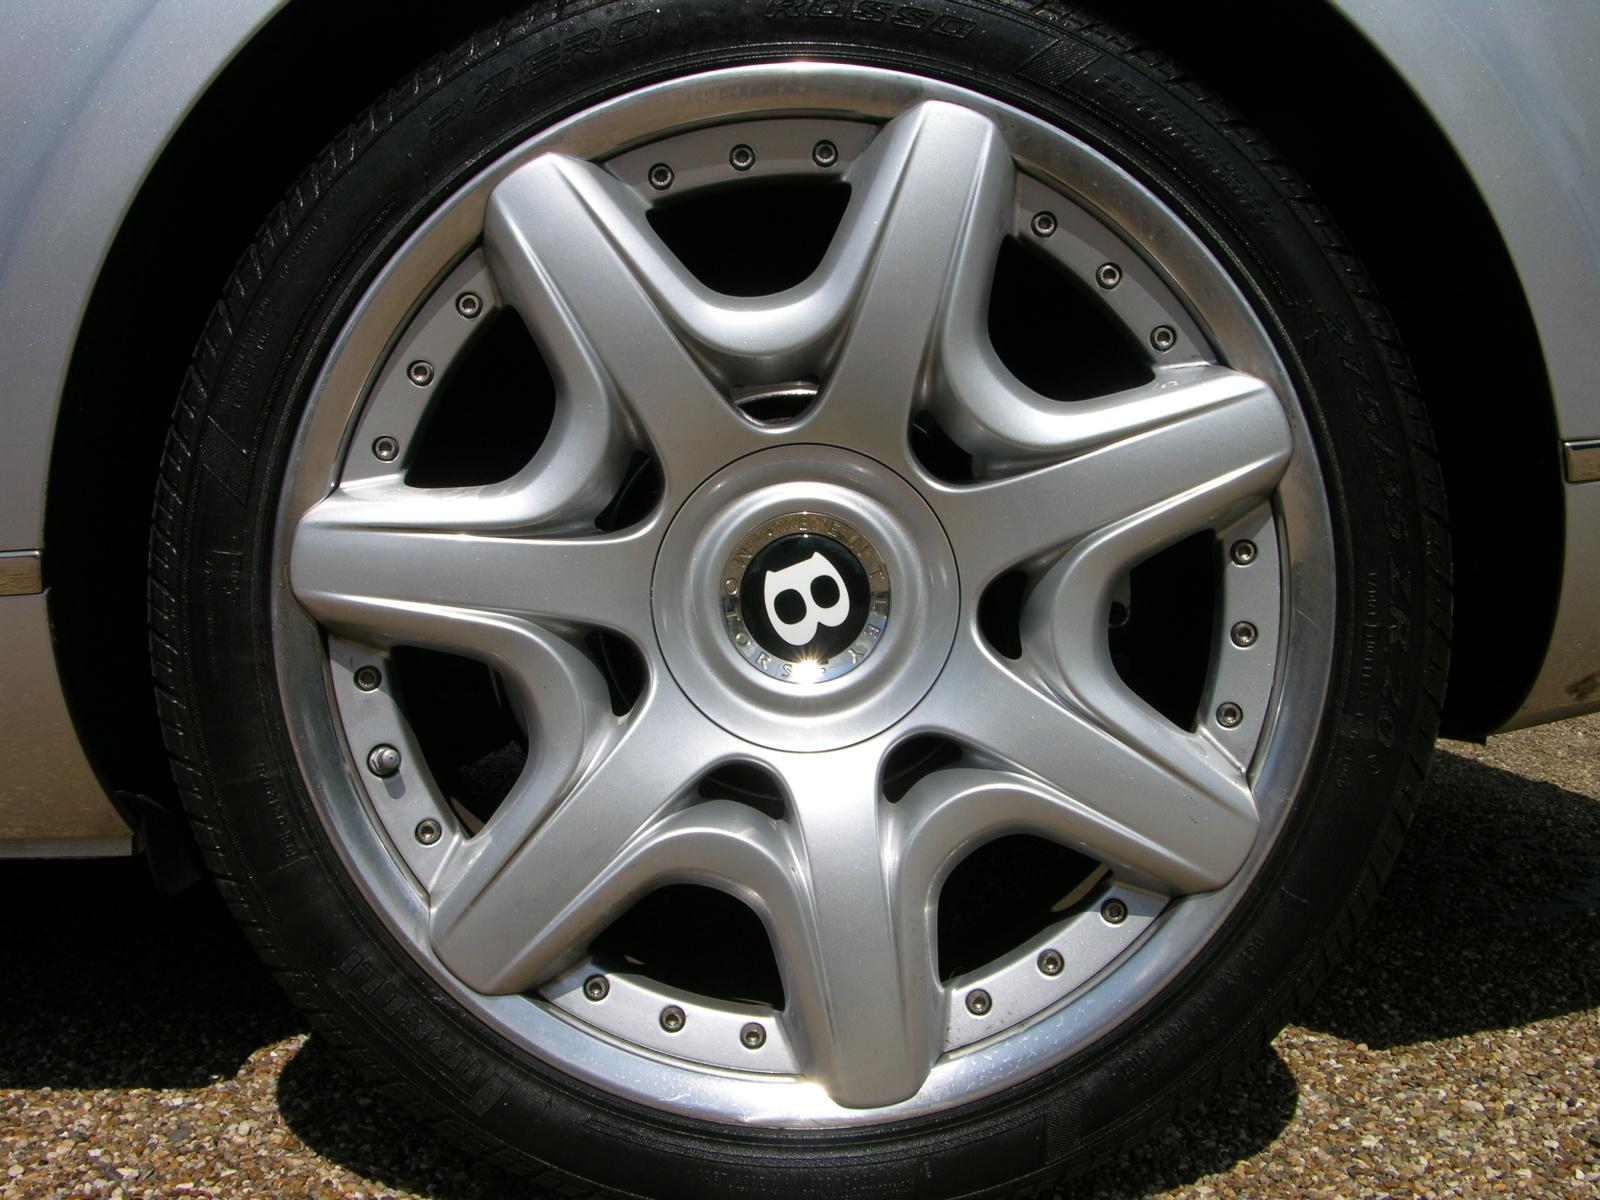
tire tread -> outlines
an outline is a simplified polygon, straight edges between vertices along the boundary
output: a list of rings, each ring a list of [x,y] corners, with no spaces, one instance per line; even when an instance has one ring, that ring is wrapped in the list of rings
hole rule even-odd
[[[324,988],[280,954],[273,913],[259,889],[231,873],[239,859],[209,796],[186,686],[183,624],[179,610],[183,529],[197,473],[203,468],[199,447],[212,394],[220,384],[236,332],[286,247],[303,228],[321,200],[397,120],[452,80],[551,18],[537,9],[506,21],[419,66],[346,127],[287,190],[238,261],[200,336],[174,406],[153,500],[147,596],[149,647],[162,735],[196,842],[220,894],[263,962],[317,1031],[381,1089],[384,1095],[451,1140],[554,1194],[578,1198],[623,1195],[548,1164],[479,1130],[409,1084],[392,1065],[370,1052],[345,1015],[326,1004]],[[1430,586],[1426,589],[1430,652],[1417,716],[1409,730],[1405,772],[1359,884],[1321,940],[1305,949],[1297,966],[1250,1019],[1256,1035],[1215,1051],[1167,1088],[1167,1109],[1142,1112],[1138,1121],[1108,1128],[1072,1160],[983,1195],[1036,1197],[1121,1155],[1145,1136],[1153,1116],[1175,1120],[1240,1075],[1309,999],[1354,939],[1392,868],[1420,798],[1443,703],[1451,628],[1448,519],[1437,451],[1401,340],[1369,276],[1329,211],[1317,202],[1305,181],[1237,111],[1165,53],[1134,39],[1093,13],[1052,3],[1044,19],[1137,67],[1206,117],[1293,208],[1342,279],[1370,339],[1381,348],[1389,384],[1400,401],[1417,495],[1421,502]]]

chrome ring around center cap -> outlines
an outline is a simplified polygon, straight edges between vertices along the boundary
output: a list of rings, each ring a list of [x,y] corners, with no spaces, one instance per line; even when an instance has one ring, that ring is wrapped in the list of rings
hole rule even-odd
[[[828,445],[789,445],[749,454],[717,472],[687,499],[673,518],[657,557],[651,591],[656,635],[674,682],[703,713],[734,735],[775,750],[822,751],[863,742],[896,723],[918,704],[944,668],[956,635],[961,598],[954,555],[942,525],[920,493],[900,475],[865,455]],[[766,579],[774,574],[776,616],[761,645],[744,592],[766,609]],[[835,612],[855,573],[866,580],[866,602]],[[763,546],[799,536],[813,540],[788,544],[783,554],[749,574]],[[826,656],[828,667],[785,675],[781,666]],[[819,585],[807,598],[780,595],[800,583]],[[848,654],[863,639],[870,639],[870,653]],[[778,623],[786,623],[796,641],[783,640]],[[819,553],[829,566],[810,561]]]
[[[758,671],[798,686],[816,684],[845,675],[865,661],[882,639],[890,612],[890,580],[881,556],[866,538],[844,522],[824,514],[803,512],[773,518],[752,531],[730,558],[723,573],[723,614],[727,630],[739,653]]]

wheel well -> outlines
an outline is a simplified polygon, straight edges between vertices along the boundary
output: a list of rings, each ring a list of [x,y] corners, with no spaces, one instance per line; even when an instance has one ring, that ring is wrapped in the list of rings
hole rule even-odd
[[[1452,736],[1479,738],[1502,726],[1524,700],[1541,666],[1553,630],[1560,586],[1565,528],[1562,483],[1554,462],[1559,433],[1542,349],[1522,286],[1493,218],[1452,146],[1402,78],[1347,20],[1323,0],[1289,7],[1278,0],[1242,0],[1223,9],[1175,0],[1137,0],[1114,8],[1113,18],[1182,59],[1210,82],[1283,152],[1332,212],[1370,272],[1407,349],[1436,435],[1455,544],[1453,653],[1442,730]]]
[[[1554,618],[1563,527],[1559,480],[1549,468],[1556,433],[1550,393],[1531,315],[1494,222],[1446,140],[1392,69],[1338,14],[1318,0],[1285,17],[1277,0],[1252,0],[1231,6],[1224,21],[1211,8],[1167,0],[1124,0],[1113,18],[1190,63],[1282,148],[1336,214],[1374,276],[1412,355],[1438,436],[1454,526],[1492,545],[1516,545],[1516,571],[1499,570],[1485,553],[1458,559],[1455,651],[1445,723],[1453,732],[1478,735],[1497,727],[1519,704],[1540,664]],[[66,692],[85,743],[108,789],[170,796],[146,657],[144,571],[150,498],[172,404],[197,336],[239,253],[290,181],[374,96],[434,52],[518,6],[517,0],[389,4],[378,21],[356,6],[292,0],[223,71],[171,140],[129,210],[90,298],[65,385],[49,481],[46,534],[51,560],[51,609]],[[1516,397],[1516,421],[1506,422],[1502,397]],[[1290,55],[1285,46],[1318,45],[1318,55]],[[294,63],[295,87],[285,87],[284,63]],[[1462,354],[1460,348],[1488,346],[1495,354]]]
[[[51,613],[63,683],[81,737],[108,791],[140,793],[175,803],[154,705],[145,624],[146,553],[155,480],[174,401],[195,344],[241,253],[288,187],[335,136],[386,88],[431,57],[518,5],[512,0],[405,0],[380,6],[291,0],[223,70],[173,136],[130,207],[101,271],[84,316],[67,376],[50,469],[46,513]]]

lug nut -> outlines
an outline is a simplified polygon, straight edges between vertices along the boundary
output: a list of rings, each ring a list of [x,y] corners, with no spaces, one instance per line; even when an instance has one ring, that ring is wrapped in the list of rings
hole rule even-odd
[[[838,152],[835,144],[827,140],[818,141],[813,150],[813,160],[818,167],[827,168],[832,166],[838,161]]]
[[[1240,621],[1232,626],[1231,633],[1231,638],[1234,644],[1242,648],[1251,646],[1257,641],[1258,631],[1252,623]]]
[[[1111,290],[1117,287],[1122,279],[1122,269],[1115,263],[1108,262],[1101,265],[1096,272],[1096,281],[1102,289]]]
[[[415,360],[409,366],[407,372],[408,377],[413,384],[420,387],[429,385],[434,377],[434,369],[431,364],[424,360]]]
[[[482,313],[482,302],[479,296],[470,292],[466,292],[457,297],[456,304],[457,310],[463,318],[474,319]]]
[[[367,692],[375,691],[380,685],[382,677],[378,668],[370,665],[365,665],[357,669],[354,675],[354,682],[358,689]]]
[[[1054,949],[1047,949],[1038,956],[1037,965],[1040,972],[1045,975],[1052,977],[1060,975],[1064,968],[1064,960],[1060,952]]]
[[[1175,330],[1171,327],[1163,325],[1157,327],[1152,331],[1150,339],[1152,346],[1158,351],[1164,353],[1171,350],[1176,343],[1177,337]]]
[[[764,1028],[760,1023],[752,1022],[743,1026],[740,1035],[740,1039],[743,1046],[752,1051],[760,1049],[765,1043],[767,1036]]]
[[[967,1009],[975,1016],[984,1016],[992,1010],[992,1000],[988,992],[982,989],[974,989],[967,994],[965,1001]]]
[[[1058,225],[1056,216],[1048,211],[1041,211],[1035,215],[1032,221],[1032,229],[1036,236],[1043,238],[1049,238],[1056,232]]]
[[[583,985],[583,992],[587,999],[597,1002],[606,998],[609,993],[609,983],[605,976],[597,974],[586,978]]]
[[[660,1014],[659,1021],[661,1028],[668,1033],[677,1033],[684,1028],[686,1021],[685,1013],[680,1007],[674,1005],[663,1008]]]
[[[736,170],[742,172],[750,170],[756,159],[755,153],[751,147],[745,144],[739,144],[732,148],[729,158],[730,165]]]
[[[1225,702],[1218,707],[1216,714],[1216,719],[1219,725],[1225,728],[1234,728],[1240,725],[1243,719],[1243,713],[1241,707],[1233,702]]]
[[[1251,564],[1257,558],[1257,546],[1249,540],[1238,540],[1231,546],[1230,557],[1236,565],[1245,566]]]
[[[1101,913],[1103,920],[1112,925],[1119,925],[1125,921],[1128,915],[1128,910],[1125,902],[1117,898],[1112,898],[1105,901],[1101,907]]]
[[[648,180],[652,187],[660,191],[665,191],[672,186],[675,176],[671,167],[664,163],[657,163],[649,169]]]
[[[386,744],[381,744],[374,747],[369,753],[367,763],[370,771],[376,776],[382,778],[390,778],[397,774],[401,765],[401,754],[394,746]]]
[[[377,459],[386,462],[392,461],[398,456],[399,444],[395,438],[385,435],[375,439],[372,445],[372,452]]]
[[[431,846],[437,843],[442,835],[442,829],[438,821],[431,818],[427,818],[419,822],[415,829],[415,836],[417,841],[424,846]]]

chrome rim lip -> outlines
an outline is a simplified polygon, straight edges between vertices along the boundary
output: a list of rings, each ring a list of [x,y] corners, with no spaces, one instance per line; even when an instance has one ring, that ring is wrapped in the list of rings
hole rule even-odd
[[[1121,1022],[1183,969],[1224,920],[1256,872],[1307,769],[1327,687],[1333,624],[1332,532],[1312,441],[1298,406],[1290,406],[1297,454],[1276,495],[1276,527],[1290,596],[1277,650],[1282,663],[1252,775],[1264,828],[1245,866],[1226,889],[1172,903],[1135,949],[1114,963],[1115,989],[1090,981],[1073,997],[1008,1036],[941,1059],[918,1094],[904,1103],[873,1110],[841,1109],[815,1084],[725,1076],[684,1066],[608,1041],[536,1004],[464,991],[427,948],[425,906],[411,881],[398,868],[380,832],[362,814],[352,756],[324,701],[332,684],[320,633],[299,609],[287,584],[288,535],[300,515],[330,490],[366,382],[415,303],[476,238],[488,189],[515,166],[551,148],[588,158],[690,128],[737,118],[810,113],[883,120],[921,99],[947,99],[977,110],[1000,124],[1016,157],[1053,186],[1093,206],[1159,267],[1230,364],[1272,383],[1285,398],[1296,394],[1265,330],[1223,266],[1141,185],[1096,152],[1036,119],[965,89],[897,72],[817,63],[755,66],[694,76],[615,99],[539,135],[468,184],[411,237],[370,290],[327,361],[300,430],[279,516],[273,614],[276,662],[288,726],[307,786],[339,855],[378,915],[432,977],[511,1042],[602,1090],[688,1115],[747,1125],[826,1127],[865,1124],[925,1114],[993,1094],[1060,1062]],[[341,789],[345,803],[332,808],[322,789]]]

